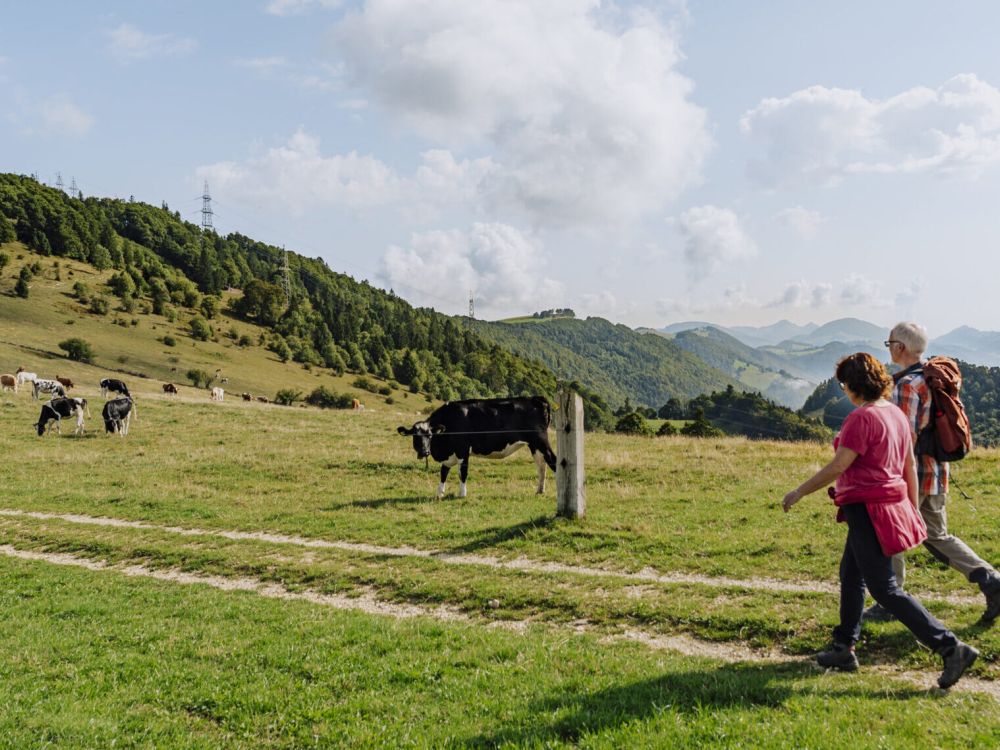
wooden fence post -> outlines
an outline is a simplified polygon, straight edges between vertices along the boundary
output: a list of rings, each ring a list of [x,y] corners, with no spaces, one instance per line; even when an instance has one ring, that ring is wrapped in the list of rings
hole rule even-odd
[[[557,392],[556,430],[557,434],[557,463],[556,474],[557,496],[557,515],[573,518],[582,518],[585,514],[584,457],[584,415],[582,398],[574,392],[564,389]]]

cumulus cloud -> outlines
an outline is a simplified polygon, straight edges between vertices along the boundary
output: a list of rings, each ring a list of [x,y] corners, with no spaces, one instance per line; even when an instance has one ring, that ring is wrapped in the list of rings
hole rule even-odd
[[[816,308],[824,307],[832,303],[833,287],[830,283],[811,283],[804,280],[789,283],[779,297],[769,303],[767,307]]]
[[[456,160],[449,151],[431,150],[421,154],[421,162],[412,176],[401,176],[391,167],[374,156],[355,153],[323,155],[319,138],[299,130],[282,145],[270,148],[243,161],[226,161],[202,166],[195,170],[198,182],[207,179],[216,191],[230,195],[235,200],[278,203],[298,215],[316,208],[339,208],[355,211],[386,207],[397,209],[410,219],[428,219],[449,206],[461,203],[477,191],[477,186],[492,169],[490,159]]]
[[[113,57],[123,64],[142,59],[180,55],[190,53],[198,46],[194,39],[168,34],[149,34],[128,23],[123,23],[106,33],[109,38],[109,48]]]
[[[279,16],[297,15],[315,7],[324,8],[335,8],[341,5],[341,0],[271,0],[265,7],[265,11],[269,14]]]
[[[452,311],[458,312],[470,289],[476,300],[477,310],[489,315],[502,315],[563,306],[565,293],[562,284],[543,276],[542,248],[536,240],[509,225],[498,223],[475,223],[470,230],[433,231],[413,234],[408,247],[391,246],[383,256],[378,276],[387,286],[407,292],[406,297],[416,304],[446,305],[453,298]]]
[[[25,99],[9,116],[9,120],[25,135],[32,136],[80,138],[89,133],[95,121],[94,117],[64,95],[54,95],[38,101]]]
[[[807,240],[814,238],[819,229],[828,219],[819,212],[799,206],[795,206],[778,212],[774,218],[781,225],[790,229],[803,239]]]
[[[754,256],[757,250],[754,242],[745,232],[737,215],[731,210],[708,205],[687,209],[674,223],[684,239],[684,258],[692,281],[698,281],[717,271],[726,264]]]
[[[854,273],[847,276],[844,280],[839,298],[841,303],[849,306],[866,307],[888,307],[889,303],[884,294],[881,283],[871,279],[861,274]]]
[[[916,277],[909,284],[896,294],[895,301],[896,308],[901,317],[905,319],[912,319],[919,317],[918,312],[919,305],[926,290],[928,285],[926,281],[923,277]]]
[[[594,0],[482,0],[473,4],[448,0],[368,0],[361,9],[348,13],[335,31],[335,41],[353,84],[365,91],[366,98],[417,134],[451,149],[487,148],[500,166],[481,187],[483,197],[495,211],[513,211],[540,225],[562,226],[631,218],[661,207],[700,178],[701,165],[710,147],[705,112],[690,101],[692,82],[675,70],[681,55],[673,29],[653,13],[638,11],[617,15],[604,12]]]
[[[748,164],[751,175],[770,188],[834,184],[854,173],[917,173],[975,176],[1000,160],[1000,90],[971,74],[956,75],[937,88],[915,87],[883,100],[866,98],[860,91],[813,86],[780,98],[766,98],[740,119],[743,132],[763,145],[764,155]]]

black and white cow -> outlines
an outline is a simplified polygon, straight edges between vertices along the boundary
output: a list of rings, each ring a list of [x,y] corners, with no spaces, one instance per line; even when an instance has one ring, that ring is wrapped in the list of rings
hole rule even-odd
[[[126,396],[105,402],[102,415],[107,433],[117,433],[124,437],[128,432],[133,409],[133,402],[130,397]]]
[[[436,410],[425,420],[416,423],[411,427],[399,426],[398,433],[413,436],[413,446],[419,458],[431,457],[441,463],[438,497],[443,496],[450,467],[460,463],[460,497],[465,497],[470,454],[496,459],[507,457],[524,445],[529,447],[538,469],[537,493],[543,493],[545,485],[545,465],[555,472],[556,456],[549,444],[547,430],[550,423],[551,407],[545,398],[536,396],[510,399],[485,399],[454,401],[447,403]]]
[[[32,398],[37,401],[40,393],[50,393],[52,398],[66,396],[65,388],[62,384],[55,380],[47,379],[35,379],[33,382]]]
[[[100,381],[101,396],[106,398],[108,391],[121,394],[123,396],[130,397],[130,393],[123,381],[117,379],[105,378]]]
[[[42,406],[40,416],[36,426],[38,435],[43,436],[47,429],[51,429],[51,423],[54,423],[57,433],[61,435],[61,419],[70,417],[75,415],[77,419],[75,434],[82,434],[84,430],[84,412],[87,408],[86,398],[68,398],[60,397],[52,400]]]

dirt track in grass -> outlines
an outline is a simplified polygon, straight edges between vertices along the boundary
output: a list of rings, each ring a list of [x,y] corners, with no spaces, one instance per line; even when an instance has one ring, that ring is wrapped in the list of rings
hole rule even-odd
[[[839,588],[833,583],[813,581],[793,582],[767,578],[735,578],[645,569],[633,572],[534,560],[523,557],[508,559],[485,555],[451,553],[407,547],[394,547],[296,536],[277,533],[169,526],[116,518],[5,509],[0,509],[0,516],[55,520],[87,525],[150,530],[185,536],[215,537],[238,541],[254,541],[310,548],[324,548],[395,557],[416,557],[430,559],[449,564],[535,572],[579,575],[588,577],[621,579],[644,583],[693,584],[725,588],[811,593],[837,594]],[[921,598],[961,605],[982,603],[982,596],[953,595],[941,596],[920,591]]]
[[[115,573],[131,577],[147,578],[182,585],[205,585],[227,592],[242,591],[270,598],[300,601],[341,610],[349,610],[399,619],[422,617],[444,622],[478,625],[483,624],[456,608],[440,605],[432,606],[387,602],[377,599],[370,590],[359,589],[351,595],[334,595],[308,591],[291,591],[280,585],[246,577],[226,577],[191,573],[175,570],[158,570],[139,565],[115,565],[63,553],[48,553],[16,549],[9,545],[0,545],[0,553],[11,558],[80,568],[97,572]],[[686,656],[699,656],[729,663],[786,661],[803,658],[788,656],[774,650],[761,651],[748,648],[740,644],[703,641],[686,635],[661,635],[630,628],[621,634],[604,636],[603,643],[636,642],[652,649],[676,652]],[[933,673],[898,670],[882,665],[873,669],[888,678],[901,680],[937,692]],[[1000,703],[1000,683],[970,678],[965,678],[951,690],[989,695]],[[562,625],[545,624],[537,627],[583,634],[594,630],[586,621],[579,621]],[[528,622],[491,622],[486,625],[518,632],[526,631]]]

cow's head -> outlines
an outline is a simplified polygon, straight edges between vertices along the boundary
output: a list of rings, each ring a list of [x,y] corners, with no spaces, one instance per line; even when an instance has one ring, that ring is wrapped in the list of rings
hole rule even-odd
[[[430,425],[428,421],[416,422],[410,429],[403,426],[398,427],[399,434],[404,435],[409,435],[413,437],[413,447],[417,454],[418,458],[426,458],[431,455],[431,439],[433,435],[441,433],[445,431],[445,427],[441,425]]]

